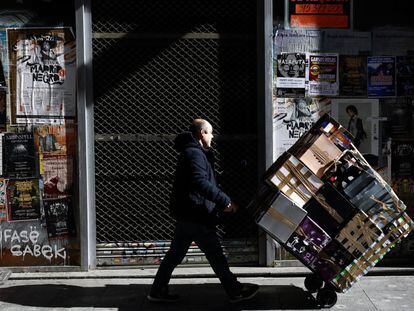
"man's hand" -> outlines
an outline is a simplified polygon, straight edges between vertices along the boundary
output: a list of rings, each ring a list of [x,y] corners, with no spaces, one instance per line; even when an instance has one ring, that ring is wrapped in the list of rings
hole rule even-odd
[[[234,203],[232,202],[228,204],[224,210],[224,212],[233,212],[233,213],[237,212],[238,208],[238,206]]]

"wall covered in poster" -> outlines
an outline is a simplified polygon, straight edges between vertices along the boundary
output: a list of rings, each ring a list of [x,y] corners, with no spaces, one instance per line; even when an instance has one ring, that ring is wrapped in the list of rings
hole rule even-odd
[[[74,173],[77,163],[76,104],[76,51],[75,38],[71,29],[66,27],[40,27],[32,28],[15,25],[11,29],[0,25],[0,59],[1,63],[0,80],[0,129],[1,135],[0,166],[0,260],[3,266],[79,265],[80,261],[77,213],[78,203],[75,193]]]
[[[362,1],[324,1],[288,0],[284,12],[277,13],[279,18],[284,17],[284,23],[275,23],[273,58],[274,63],[273,116],[274,159],[284,151],[304,132],[310,121],[296,120],[298,107],[306,107],[311,111],[311,102],[324,99],[330,102],[330,114],[354,135],[353,142],[364,155],[368,161],[386,181],[390,183],[407,206],[407,212],[414,217],[414,183],[412,179],[412,155],[414,136],[414,30],[411,23],[403,26],[390,18],[375,19],[375,15],[366,18],[354,10],[361,7]],[[277,74],[276,61],[282,57],[283,53],[292,55],[299,54],[307,54],[306,64],[305,93],[284,92],[280,84],[276,85]],[[414,235],[407,246],[406,241],[390,255],[396,257],[409,255],[411,259],[414,254]],[[366,4],[365,12],[371,12],[370,4]],[[352,19],[359,15],[358,21]]]

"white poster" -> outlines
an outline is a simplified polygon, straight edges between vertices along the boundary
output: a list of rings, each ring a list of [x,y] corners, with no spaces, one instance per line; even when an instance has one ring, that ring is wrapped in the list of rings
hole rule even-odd
[[[284,152],[292,146],[304,133],[308,131],[319,118],[324,114],[330,112],[330,108],[331,100],[328,98],[278,98],[273,101],[273,140],[274,150],[273,154],[275,160]]]
[[[379,152],[379,100],[375,99],[332,99],[332,117],[334,118],[354,136],[354,144],[362,154],[366,155],[367,154],[378,156]]]
[[[366,54],[371,52],[372,48],[372,41],[371,32],[361,32],[345,30],[324,30],[323,50],[324,52],[333,53],[338,53],[342,55],[358,55],[362,53]]]
[[[308,84],[308,94],[313,96],[317,96],[321,95],[326,96],[335,96],[339,94],[339,79],[338,75],[339,71],[339,58],[338,54],[324,54],[308,53],[307,56],[308,62],[308,66],[306,71]]]
[[[274,55],[285,53],[296,53],[317,52],[321,51],[322,45],[322,32],[317,30],[288,30],[278,29],[275,34],[274,51]]]
[[[10,77],[10,85],[13,105],[12,120],[18,123],[61,123],[62,119],[75,117],[76,111],[76,49],[74,37],[68,29],[41,29],[22,28],[20,29],[7,29],[9,48],[9,55],[11,68]]]
[[[414,51],[414,31],[373,31],[373,51],[372,55],[379,55],[394,56],[407,55],[409,51]]]

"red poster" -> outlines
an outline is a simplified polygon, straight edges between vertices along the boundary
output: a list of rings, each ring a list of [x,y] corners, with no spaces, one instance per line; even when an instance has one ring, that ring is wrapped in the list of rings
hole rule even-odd
[[[308,28],[312,29],[325,28],[333,28],[346,29],[350,28],[351,4],[351,0],[290,0],[289,5],[290,26],[293,28]]]

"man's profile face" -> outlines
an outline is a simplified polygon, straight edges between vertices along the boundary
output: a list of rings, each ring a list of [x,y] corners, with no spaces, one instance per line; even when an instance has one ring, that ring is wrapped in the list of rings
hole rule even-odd
[[[201,141],[204,148],[207,149],[211,147],[211,143],[213,138],[213,129],[210,123],[207,124],[207,129],[201,131]]]

